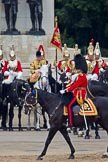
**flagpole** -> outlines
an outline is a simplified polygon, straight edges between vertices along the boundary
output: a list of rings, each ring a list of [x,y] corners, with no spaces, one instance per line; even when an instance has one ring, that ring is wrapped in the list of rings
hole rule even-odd
[[[55,93],[57,93],[57,47],[56,50],[56,57],[55,55],[56,66],[55,71],[56,75],[56,79],[55,88]]]
[[[54,21],[55,19],[54,24],[54,30],[52,38],[50,42],[50,44],[56,48],[55,59],[55,65],[56,63],[55,68],[55,73],[56,77],[55,80],[56,78],[55,87],[55,93],[57,93],[57,79],[58,81],[57,74],[57,60],[58,62],[57,57],[58,53],[56,52],[58,52],[57,48],[58,49],[62,52],[62,44],[60,36],[60,32],[58,27],[58,23],[57,16],[55,16],[55,17]]]

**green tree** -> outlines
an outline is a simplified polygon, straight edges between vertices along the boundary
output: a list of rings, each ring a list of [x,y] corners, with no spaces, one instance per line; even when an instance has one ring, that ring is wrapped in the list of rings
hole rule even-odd
[[[107,47],[108,37],[108,13],[108,0],[84,0],[55,0],[55,15],[59,16],[58,17],[58,19],[59,27],[61,32],[62,42],[67,44],[72,47],[76,43],[78,43],[80,47],[87,46],[88,46],[89,43],[91,38],[94,38],[95,42],[99,41],[101,46],[101,47],[105,48]]]

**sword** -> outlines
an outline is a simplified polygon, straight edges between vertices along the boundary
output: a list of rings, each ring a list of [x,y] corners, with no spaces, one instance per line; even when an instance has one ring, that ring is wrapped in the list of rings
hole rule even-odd
[[[86,117],[84,112],[84,108],[82,103],[81,107],[83,111],[84,120],[86,128],[86,132],[88,129],[88,127]]]

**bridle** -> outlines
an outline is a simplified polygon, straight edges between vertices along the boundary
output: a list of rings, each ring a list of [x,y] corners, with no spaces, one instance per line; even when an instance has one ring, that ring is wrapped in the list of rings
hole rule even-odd
[[[36,102],[32,104],[31,102],[30,105],[27,101],[27,98],[31,95],[31,91],[26,94],[25,99],[24,105],[26,105],[32,109],[35,109],[37,102],[37,89],[36,91],[35,100]]]

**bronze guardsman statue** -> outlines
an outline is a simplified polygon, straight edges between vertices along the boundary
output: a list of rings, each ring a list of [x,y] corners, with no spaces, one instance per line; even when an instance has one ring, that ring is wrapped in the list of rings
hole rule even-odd
[[[34,34],[41,35],[45,35],[45,31],[42,29],[42,25],[43,13],[42,14],[43,10],[43,7],[42,0],[29,0],[25,1],[29,4],[30,11],[30,15],[32,26],[32,27],[28,33],[29,34],[33,35]]]
[[[4,5],[5,13],[5,17],[7,26],[7,30],[3,33],[6,34],[15,34],[16,35],[21,33],[15,28],[17,18],[18,6],[18,0],[2,0],[2,2]]]

